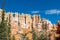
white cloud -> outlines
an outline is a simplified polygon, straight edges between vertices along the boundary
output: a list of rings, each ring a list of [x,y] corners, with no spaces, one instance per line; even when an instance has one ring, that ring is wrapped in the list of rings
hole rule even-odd
[[[54,9],[50,10],[48,10],[44,13],[49,14],[60,14],[60,10]]]
[[[41,11],[33,11],[30,13],[39,13]]]
[[[1,9],[0,9],[1,12],[3,10]]]

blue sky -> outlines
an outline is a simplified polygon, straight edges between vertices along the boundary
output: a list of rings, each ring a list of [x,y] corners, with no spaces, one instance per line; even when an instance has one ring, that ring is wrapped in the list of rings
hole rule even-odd
[[[5,0],[5,7],[4,7],[7,13],[8,12],[16,12],[23,13],[21,12],[25,13],[36,14],[36,13],[41,15],[42,18],[45,18],[49,20],[53,23],[57,23],[58,20],[60,20],[60,0]],[[2,7],[1,4],[2,4],[2,0],[0,0],[0,9]]]

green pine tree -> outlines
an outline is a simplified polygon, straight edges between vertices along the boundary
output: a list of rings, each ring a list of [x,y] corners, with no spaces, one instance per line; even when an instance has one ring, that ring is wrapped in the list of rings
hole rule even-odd
[[[5,11],[3,9],[2,14],[2,20],[0,24],[0,40],[8,40],[8,29],[7,20],[3,20],[5,19]]]
[[[8,34],[9,40],[11,40],[10,35],[11,31],[10,28],[11,30],[10,19],[10,15],[9,13],[8,25]]]

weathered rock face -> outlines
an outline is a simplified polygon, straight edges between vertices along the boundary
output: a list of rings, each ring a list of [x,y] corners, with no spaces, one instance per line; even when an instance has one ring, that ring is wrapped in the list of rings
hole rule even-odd
[[[60,21],[58,21],[58,23],[57,27],[58,25],[57,29],[57,33],[60,34]]]

